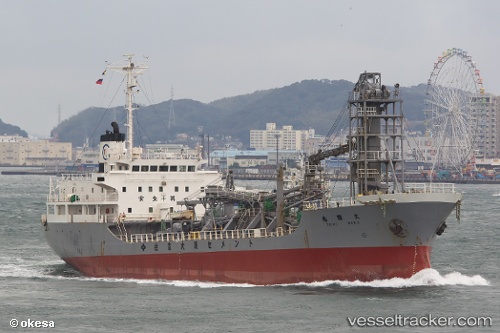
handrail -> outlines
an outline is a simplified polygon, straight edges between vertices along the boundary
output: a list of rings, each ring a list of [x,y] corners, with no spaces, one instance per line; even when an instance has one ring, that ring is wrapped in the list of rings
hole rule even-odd
[[[358,154],[358,158],[362,160],[366,157],[367,160],[374,161],[383,161],[389,159],[401,159],[401,152],[397,151],[387,151],[381,150],[383,151],[368,151],[361,153]]]
[[[71,174],[73,173],[67,174],[63,174],[65,173],[61,174],[61,179],[58,181],[92,181],[92,174],[90,173],[78,173]]]
[[[130,242],[134,243],[135,242],[153,242],[154,240],[154,236],[152,233],[149,233],[145,234],[131,234],[130,237]]]
[[[455,183],[405,183],[405,191],[411,193],[455,193]]]
[[[99,203],[114,201],[112,202],[118,201],[118,193],[114,192],[108,193],[98,193],[86,194],[62,193],[51,193],[47,197],[47,202],[76,202],[74,203],[81,202],[101,202]]]
[[[189,240],[213,240],[236,239],[258,238],[281,237],[292,234],[296,229],[296,227],[290,227],[287,229],[280,227],[273,232],[268,232],[266,228],[250,229],[224,230],[200,231],[190,232],[186,234],[182,232],[173,233],[169,232],[164,233],[159,232],[154,235],[150,233],[144,234],[132,234],[129,238],[121,236],[117,236],[118,238],[132,243],[143,242],[179,242]]]

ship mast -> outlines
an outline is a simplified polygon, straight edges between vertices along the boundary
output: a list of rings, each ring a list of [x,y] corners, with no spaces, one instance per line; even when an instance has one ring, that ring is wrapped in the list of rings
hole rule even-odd
[[[127,128],[126,149],[128,154],[132,153],[133,143],[133,111],[137,109],[133,103],[135,93],[134,88],[138,86],[137,80],[137,76],[141,74],[148,68],[147,64],[140,64],[136,65],[133,61],[134,54],[126,54],[124,55],[127,59],[125,64],[112,64],[107,66],[109,69],[126,74],[126,102],[125,109],[127,112],[127,122],[125,125]]]

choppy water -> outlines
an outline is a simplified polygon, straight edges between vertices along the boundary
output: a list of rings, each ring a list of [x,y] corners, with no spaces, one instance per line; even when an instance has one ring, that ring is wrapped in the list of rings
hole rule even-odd
[[[10,328],[10,320],[15,319],[27,326],[29,320],[53,321],[55,328],[42,329],[53,332],[325,332],[365,331],[370,332],[427,332],[435,330],[441,332],[500,332],[500,271],[499,267],[500,241],[500,187],[493,185],[458,185],[465,194],[460,223],[450,219],[445,233],[436,240],[432,256],[433,269],[424,270],[409,279],[397,279],[374,281],[369,283],[329,281],[313,283],[262,287],[258,286],[208,283],[152,281],[85,278],[61,261],[46,244],[41,230],[40,216],[44,211],[49,178],[45,176],[0,176],[0,332],[39,330],[35,328]],[[490,316],[494,326],[461,328],[455,327],[350,327],[346,317],[365,316],[393,317],[397,315],[422,317],[427,316],[466,317]],[[340,197],[345,195],[345,184],[338,184]],[[267,183],[258,183],[257,187],[267,186]]]

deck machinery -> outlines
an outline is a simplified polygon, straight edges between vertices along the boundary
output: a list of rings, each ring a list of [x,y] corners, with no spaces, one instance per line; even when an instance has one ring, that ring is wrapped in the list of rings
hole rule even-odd
[[[402,101],[399,97],[399,84],[395,84],[393,94],[382,83],[380,73],[370,72],[365,72],[360,75],[359,79],[349,97],[348,105],[349,119],[349,133],[348,137],[349,151],[349,158],[351,169],[351,180],[350,191],[351,197],[361,194],[380,193],[389,193],[389,181],[391,177],[395,186],[391,191],[404,192],[403,178],[399,185],[394,172],[403,167],[403,118]]]

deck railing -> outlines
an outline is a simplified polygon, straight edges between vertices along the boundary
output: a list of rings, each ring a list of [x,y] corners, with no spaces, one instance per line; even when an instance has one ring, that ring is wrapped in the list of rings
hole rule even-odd
[[[310,210],[314,210],[328,208],[340,207],[344,207],[351,206],[356,204],[356,201],[353,200],[349,198],[333,198],[327,201],[325,200],[318,200],[304,201],[303,204],[303,210],[305,211]]]
[[[455,183],[405,183],[405,191],[409,193],[455,193]]]
[[[80,174],[61,174],[61,181],[88,181],[88,182],[92,181],[92,174],[90,173],[84,173]]]
[[[141,234],[133,234],[128,237],[124,235],[116,236],[120,239],[133,243],[156,242],[178,242],[192,240],[213,240],[236,239],[261,238],[276,237],[280,237],[291,234],[295,231],[296,227],[290,227],[286,230],[280,226],[276,231],[270,232],[265,228],[251,229],[229,230],[199,231],[185,233],[181,232],[175,233],[170,232],[168,233],[163,233],[159,232],[155,234],[151,233]]]
[[[63,193],[55,192],[51,192],[47,197],[47,202],[101,202],[99,203],[114,201],[112,202],[118,201],[118,193],[114,192],[110,193],[99,193],[81,194]]]

